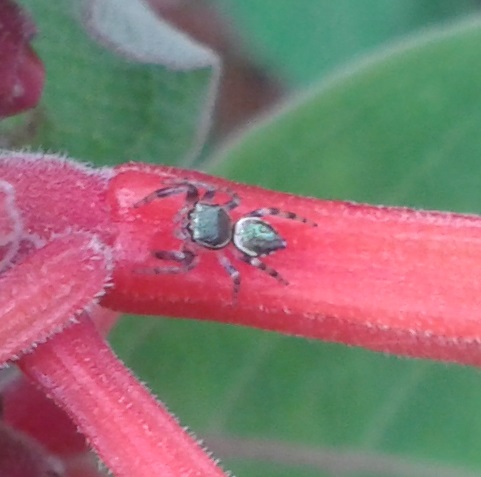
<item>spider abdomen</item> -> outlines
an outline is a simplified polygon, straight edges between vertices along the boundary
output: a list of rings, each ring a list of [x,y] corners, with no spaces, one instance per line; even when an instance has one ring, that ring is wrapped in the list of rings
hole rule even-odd
[[[253,217],[243,217],[235,223],[234,229],[233,242],[236,248],[250,257],[256,257],[268,255],[276,251],[286,247],[286,242],[276,231],[271,225],[259,218]]]

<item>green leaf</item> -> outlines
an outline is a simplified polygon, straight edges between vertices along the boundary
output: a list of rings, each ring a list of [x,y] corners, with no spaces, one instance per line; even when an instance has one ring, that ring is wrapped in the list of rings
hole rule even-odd
[[[466,476],[481,471],[481,418],[478,411],[481,398],[479,370],[452,365],[387,357],[362,350],[218,324],[140,320],[127,319],[113,337],[129,362],[182,420],[203,436],[213,434],[227,441],[233,436],[256,439],[273,443],[291,444],[293,456],[298,448],[338,452],[340,465],[346,449],[363,454],[372,471],[360,468],[349,476],[447,475]],[[235,179],[293,192],[332,198],[479,212],[481,165],[481,24],[478,20],[451,28],[428,32],[344,69],[237,138],[212,159],[209,170]],[[305,468],[306,462],[299,459],[290,468],[272,456],[263,463],[239,463],[240,457],[226,464],[239,475],[290,476],[333,475],[327,467]],[[382,459],[393,459],[391,468],[380,474],[374,470]],[[265,286],[276,286],[267,280]]]
[[[437,22],[479,11],[479,3],[475,0],[365,0],[361,1],[357,0],[262,0],[214,0],[225,9],[241,32],[248,49],[263,64],[278,72],[294,85],[300,86],[319,78],[323,74],[361,54],[388,41],[399,38],[408,33]]]
[[[449,29],[427,33],[367,59],[334,75],[308,93],[287,105],[282,112],[253,127],[248,132],[221,151],[212,161],[217,172],[244,181],[254,181],[267,187],[329,198],[472,212],[479,211],[479,187],[477,171],[481,172],[481,136],[478,132],[481,116],[481,27],[477,20]]]
[[[39,32],[35,46],[47,68],[47,83],[36,127],[38,131],[34,145],[45,149],[66,151],[70,156],[100,163],[117,163],[129,160],[138,160],[167,163],[189,162],[202,145],[210,124],[210,118],[219,72],[219,63],[214,53],[191,40],[159,19],[139,0],[119,1],[87,0],[81,4],[64,0],[60,2],[40,2],[26,0],[25,3],[35,19]]]

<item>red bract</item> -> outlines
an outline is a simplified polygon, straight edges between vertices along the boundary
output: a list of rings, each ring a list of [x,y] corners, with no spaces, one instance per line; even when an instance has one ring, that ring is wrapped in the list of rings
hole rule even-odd
[[[44,78],[44,69],[41,62],[29,44],[35,33],[35,26],[26,12],[10,0],[1,0],[0,5],[0,118],[16,114],[33,107],[37,104],[43,88]]]
[[[98,465],[89,451],[84,436],[78,433],[72,421],[43,393],[19,375],[10,375],[3,378],[0,388],[3,407],[3,423],[0,427],[0,439],[3,443],[0,447],[0,475],[7,477],[103,477],[105,473],[98,470]]]
[[[0,474],[4,476],[13,477],[59,477],[62,468],[59,462],[54,459],[40,446],[33,440],[0,423]]]
[[[95,303],[121,311],[210,319],[364,346],[371,349],[479,365],[481,361],[479,317],[481,284],[476,266],[481,256],[481,221],[478,217],[368,206],[303,198],[238,184],[196,172],[138,163],[96,170],[57,157],[12,154],[0,157],[3,217],[1,232],[0,343],[2,362],[20,356],[19,365],[69,415],[116,476],[220,476],[224,474],[180,426],[121,365],[90,320],[100,313]],[[287,248],[261,259],[290,282],[287,286],[240,260],[232,243],[223,250],[211,250],[191,243],[199,262],[191,271],[175,274],[155,273],[166,262],[155,257],[156,250],[180,250],[183,241],[176,237],[178,212],[185,206],[185,195],[181,193],[141,204],[142,199],[161,188],[180,182],[194,183],[202,190],[216,188],[214,203],[225,203],[231,189],[240,196],[240,205],[229,212],[234,222],[256,208],[275,207],[299,214],[319,224],[315,227],[278,217],[265,218],[285,239]],[[234,299],[232,280],[217,260],[222,252],[240,272],[240,293]]]

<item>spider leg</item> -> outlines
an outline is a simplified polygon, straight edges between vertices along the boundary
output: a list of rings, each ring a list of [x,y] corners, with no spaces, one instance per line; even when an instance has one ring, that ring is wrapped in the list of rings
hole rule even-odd
[[[227,188],[223,190],[230,196],[230,200],[226,203],[223,206],[229,210],[231,210],[235,208],[239,205],[241,201],[240,198],[237,193],[233,191]]]
[[[155,200],[172,196],[177,194],[184,193],[186,194],[185,203],[181,209],[175,214],[173,221],[177,224],[181,224],[180,230],[175,231],[176,238],[187,239],[188,237],[185,231],[188,221],[186,215],[189,210],[192,209],[199,200],[199,192],[196,186],[188,182],[180,182],[168,187],[157,190],[148,195],[141,200],[134,204],[134,208],[137,208],[147,204]]]
[[[263,262],[257,257],[253,257],[243,254],[240,257],[240,259],[254,267],[259,269],[263,271],[278,281],[282,284],[287,285],[290,283],[282,277],[275,269],[269,266]]]
[[[216,190],[213,186],[204,185],[204,186],[206,189],[206,190],[203,195],[202,195],[200,200],[203,202],[211,202],[212,200],[215,196],[217,192],[217,188]]]
[[[180,251],[174,251],[158,250],[153,252],[153,255],[160,260],[169,260],[179,263],[175,266],[155,267],[151,270],[155,274],[167,274],[184,273],[194,268],[198,262],[198,258],[195,253],[185,248]]]
[[[188,209],[194,206],[199,199],[199,192],[197,188],[192,184],[187,182],[183,183],[180,183],[177,185],[159,189],[153,192],[134,204],[134,208],[137,208],[147,204],[157,199],[165,198],[174,195],[184,193],[186,194],[186,203],[183,209]]]
[[[257,217],[272,216],[276,216],[284,218],[301,222],[314,227],[317,227],[317,223],[314,222],[308,219],[298,215],[295,213],[288,211],[284,211],[277,208],[272,207],[270,208],[263,208],[257,209],[246,214],[244,217]]]
[[[237,193],[229,188],[224,187],[218,188],[216,186],[201,181],[189,180],[188,179],[179,182],[177,181],[172,182],[172,186],[155,191],[151,194],[137,203],[135,207],[142,205],[158,198],[168,197],[168,196],[187,191],[186,200],[187,203],[184,209],[189,209],[199,201],[211,203],[217,193],[222,192],[226,193],[230,198],[230,200],[224,204],[218,204],[230,210],[231,210],[237,207],[241,201]],[[199,188],[205,189],[205,191],[201,196],[199,193]]]
[[[231,278],[233,283],[233,301],[236,302],[237,298],[240,288],[241,280],[240,273],[232,264],[228,258],[223,255],[218,255],[218,259],[223,268],[224,268]]]
[[[240,200],[239,196],[235,192],[230,189],[226,188],[216,189],[210,186],[203,195],[200,200],[203,202],[211,202],[218,191],[225,192],[230,198],[230,200],[224,204],[221,206],[227,209],[231,210],[235,208],[240,204]]]

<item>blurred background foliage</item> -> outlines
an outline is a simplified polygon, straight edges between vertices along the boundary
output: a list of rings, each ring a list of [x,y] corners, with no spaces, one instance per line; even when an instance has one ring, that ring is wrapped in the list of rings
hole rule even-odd
[[[282,190],[321,197],[479,213],[481,165],[481,31],[480,2],[472,0],[249,0],[173,1],[150,0],[156,12],[218,51],[224,64],[224,73],[209,141],[194,166],[234,179]],[[217,453],[237,476],[464,476],[481,474],[481,377],[477,369],[390,357],[334,344],[315,342],[230,326],[183,320],[126,317],[114,331],[111,339],[118,354],[197,435],[223,442]],[[41,106],[34,112],[1,124],[2,142],[9,147],[31,145],[101,164],[133,160],[186,165],[201,114],[209,70],[178,74],[158,67],[131,65],[96,46],[69,14],[68,0],[45,2],[23,1],[40,26],[36,47],[47,66],[47,89]],[[264,452],[260,442],[257,459],[247,457],[233,438],[256,439],[275,447],[273,452]],[[298,456],[301,451],[316,455],[329,452],[332,459],[309,464]],[[350,451],[363,455],[367,468],[357,464]]]

